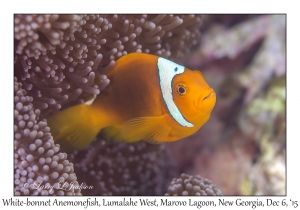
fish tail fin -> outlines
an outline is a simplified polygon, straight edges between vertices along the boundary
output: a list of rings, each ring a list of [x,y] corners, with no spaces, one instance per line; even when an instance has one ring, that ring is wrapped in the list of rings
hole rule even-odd
[[[90,144],[96,136],[102,127],[103,121],[106,119],[101,119],[101,116],[93,107],[83,103],[83,104],[78,105],[68,108],[49,118],[47,121],[49,127],[55,143],[58,143],[63,151],[70,151],[79,150],[84,148]]]

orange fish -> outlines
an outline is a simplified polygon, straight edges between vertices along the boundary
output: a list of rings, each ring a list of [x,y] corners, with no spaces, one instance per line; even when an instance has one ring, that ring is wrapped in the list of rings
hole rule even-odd
[[[209,118],[216,101],[216,95],[213,89],[209,87],[200,71],[196,70],[191,70],[166,59],[154,55],[139,53],[131,53],[120,58],[116,63],[114,67],[107,75],[110,83],[102,93],[89,105],[85,103],[68,108],[48,119],[48,123],[55,142],[60,144],[65,150],[77,150],[85,148],[96,136],[100,131],[104,137],[118,141],[131,142],[142,140],[155,143],[170,142],[178,140],[191,135],[197,131]]]

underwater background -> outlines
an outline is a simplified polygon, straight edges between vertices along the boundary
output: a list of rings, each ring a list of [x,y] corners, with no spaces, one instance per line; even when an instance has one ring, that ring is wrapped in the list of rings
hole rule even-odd
[[[193,15],[14,15],[14,173],[14,195],[187,195],[219,195],[222,191],[222,195],[286,195],[286,19],[286,15]],[[215,91],[217,95],[216,105],[208,122],[194,135],[176,142],[153,145],[142,141],[131,144],[108,141],[98,136],[92,144],[82,151],[65,154],[53,141],[46,118],[68,107],[89,100],[95,95],[101,96],[101,92],[108,84],[105,74],[115,65],[115,61],[122,56],[132,52],[140,52],[154,54],[171,60],[192,69],[199,69],[204,75],[207,82]],[[94,189],[76,189],[66,192],[58,188],[59,182],[84,184]],[[36,182],[58,187],[53,189],[38,189],[24,187],[25,183],[32,184]]]

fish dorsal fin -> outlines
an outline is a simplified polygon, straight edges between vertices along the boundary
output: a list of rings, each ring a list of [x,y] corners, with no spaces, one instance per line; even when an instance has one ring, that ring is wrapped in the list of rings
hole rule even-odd
[[[127,121],[122,125],[121,130],[121,131],[123,138],[130,142],[134,142],[142,139],[149,142],[154,143],[161,143],[161,139],[163,139],[169,135],[171,131],[171,127],[167,125],[166,121],[165,120],[164,115],[160,116],[154,117],[141,117],[133,118]]]

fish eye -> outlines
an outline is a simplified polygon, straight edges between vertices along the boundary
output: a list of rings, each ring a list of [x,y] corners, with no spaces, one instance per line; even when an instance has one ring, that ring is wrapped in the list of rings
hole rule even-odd
[[[178,84],[176,88],[177,93],[181,96],[182,96],[186,95],[187,89],[187,87],[186,86],[182,84]]]

